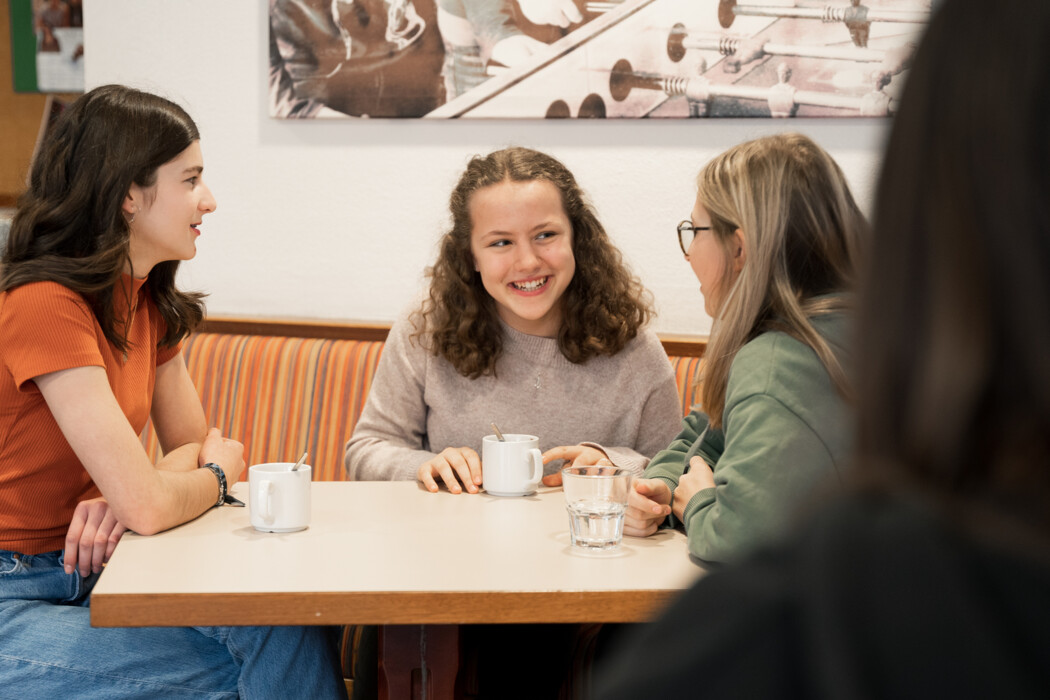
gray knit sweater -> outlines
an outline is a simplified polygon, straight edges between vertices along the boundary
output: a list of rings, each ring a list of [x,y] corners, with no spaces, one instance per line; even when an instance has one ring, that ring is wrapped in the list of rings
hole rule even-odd
[[[446,447],[469,447],[481,454],[482,437],[493,432],[490,425],[494,421],[503,432],[538,435],[541,450],[588,441],[602,444],[614,463],[640,473],[649,458],[673,440],[681,421],[681,406],[670,364],[656,334],[645,328],[614,357],[595,357],[580,365],[569,362],[559,351],[556,339],[526,335],[503,324],[504,346],[494,376],[471,379],[461,376],[449,362],[428,352],[417,339],[409,339],[415,328],[410,320],[402,318],[391,329],[363,412],[346,447],[345,464],[350,480],[414,480],[419,466]],[[560,461],[547,464],[548,473],[560,468]]]

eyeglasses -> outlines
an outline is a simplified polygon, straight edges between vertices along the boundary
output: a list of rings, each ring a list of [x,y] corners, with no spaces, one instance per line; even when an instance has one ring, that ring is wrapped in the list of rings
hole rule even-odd
[[[697,232],[713,229],[709,226],[694,226],[690,220],[684,220],[677,225],[678,241],[681,249],[684,255],[688,256],[688,250]]]

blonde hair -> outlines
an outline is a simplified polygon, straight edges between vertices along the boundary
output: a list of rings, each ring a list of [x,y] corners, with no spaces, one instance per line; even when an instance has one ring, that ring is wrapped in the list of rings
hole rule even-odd
[[[811,322],[812,317],[843,309],[849,302],[845,297],[817,299],[821,296],[853,290],[859,241],[868,226],[853,198],[841,169],[827,153],[806,136],[790,133],[761,138],[735,146],[709,162],[698,175],[698,200],[711,216],[712,231],[728,253],[736,231],[742,231],[747,259],[731,288],[723,295],[708,346],[701,401],[713,427],[721,428],[730,367],[739,348],[765,331],[783,331],[813,349],[841,394],[849,395],[845,373],[826,341],[817,333]],[[727,268],[733,261],[727,253]]]

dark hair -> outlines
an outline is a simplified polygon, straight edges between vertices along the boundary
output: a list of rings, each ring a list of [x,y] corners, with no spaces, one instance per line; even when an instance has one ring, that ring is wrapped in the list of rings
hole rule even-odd
[[[113,297],[123,270],[130,262],[129,250],[130,230],[121,207],[133,183],[146,189],[155,185],[157,168],[175,158],[200,137],[195,123],[181,107],[162,97],[119,85],[105,85],[80,96],[57,120],[33,165],[29,185],[19,199],[0,266],[0,292],[36,281],[54,281],[86,297],[109,343],[124,351],[128,342],[115,323]],[[161,262],[151,270],[146,284],[168,328],[160,344],[173,347],[203,319],[203,294],[179,292],[174,285],[178,261]]]
[[[431,279],[429,297],[417,313],[423,317],[419,332],[428,335],[431,352],[450,361],[460,374],[473,378],[493,373],[502,349],[502,332],[495,304],[475,270],[471,246],[470,197],[479,190],[508,180],[519,182],[542,180],[552,183],[560,193],[563,207],[572,227],[572,248],[576,263],[575,273],[562,298],[562,324],[558,334],[559,351],[572,363],[582,363],[596,355],[616,355],[652,316],[647,292],[627,268],[587,201],[571,172],[555,158],[531,149],[514,147],[472,158],[449,199],[453,228],[442,238],[438,259],[427,274]]]
[[[858,392],[860,401],[858,445],[862,464],[891,469],[936,493],[976,501],[1028,500],[1044,528],[1050,529],[1050,242],[1050,4],[1005,0],[991,4],[945,1],[932,18],[916,55],[894,123],[880,179],[860,327]]]

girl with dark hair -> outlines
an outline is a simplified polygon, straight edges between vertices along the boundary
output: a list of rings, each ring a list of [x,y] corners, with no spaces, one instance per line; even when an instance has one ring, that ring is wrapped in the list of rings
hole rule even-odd
[[[0,688],[18,688],[19,697],[52,698],[74,693],[83,697],[295,696],[346,697],[331,638],[323,628],[202,628],[98,629],[90,627],[90,591],[125,530],[148,535],[173,527],[224,503],[227,485],[236,482],[244,468],[243,445],[209,429],[180,351],[180,342],[203,318],[202,295],[178,291],[174,283],[178,262],[194,257],[201,219],[217,205],[202,177],[203,164],[197,128],[185,111],[167,99],[111,84],[85,93],[61,115],[33,167],[28,188],[19,200],[0,270]],[[151,415],[166,456],[152,465],[137,436]]]
[[[962,0],[943,0],[935,9],[907,79],[883,162],[860,304],[856,385],[858,421],[855,488],[818,512],[785,542],[698,583],[607,666],[597,698],[608,700],[681,696],[789,698],[1050,697],[1050,313],[1050,26],[1050,4],[1003,0],[992,5]]]
[[[362,415],[347,446],[346,465],[352,479],[417,479],[433,492],[441,481],[454,493],[479,491],[483,467],[477,453],[493,421],[506,432],[536,434],[547,449],[548,472],[563,459],[571,461],[596,451],[578,444],[585,435],[612,446],[605,451],[617,465],[639,469],[647,456],[667,443],[681,414],[671,367],[658,339],[646,325],[651,313],[644,289],[629,272],[569,170],[555,158],[527,148],[510,148],[471,160],[450,198],[453,229],[442,238],[438,260],[430,271],[429,296],[420,308],[392,328]]]
[[[779,134],[740,144],[713,159],[699,174],[697,198],[690,219],[678,225],[681,248],[701,284],[706,311],[715,321],[706,355],[701,407],[685,418],[680,435],[647,466],[645,478],[636,482],[625,519],[625,534],[650,536],[669,515],[685,525],[691,553],[705,561],[719,562],[735,558],[780,530],[795,507],[817,486],[837,481],[853,443],[852,417],[846,402],[850,294],[854,285],[857,248],[867,225],[836,162],[812,140],[799,134]]]

